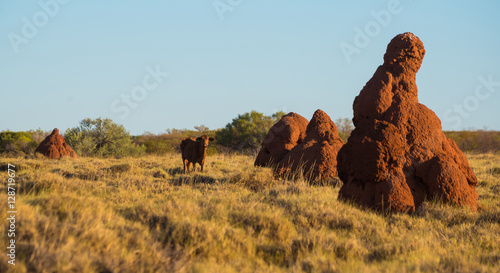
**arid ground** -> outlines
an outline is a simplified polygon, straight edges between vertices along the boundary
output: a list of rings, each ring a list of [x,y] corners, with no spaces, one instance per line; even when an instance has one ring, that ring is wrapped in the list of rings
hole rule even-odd
[[[341,181],[332,180],[330,185],[310,186],[301,179],[297,181],[275,180],[270,169],[252,167],[255,157],[223,154],[207,157],[206,172],[184,175],[181,170],[182,165],[179,153],[165,156],[147,156],[136,158],[110,159],[89,158],[50,160],[40,157],[0,158],[1,175],[7,180],[7,163],[16,165],[16,266],[9,266],[6,254],[0,255],[0,271],[19,272],[318,272],[500,272],[500,155],[488,154],[466,155],[480,182],[477,188],[480,206],[477,214],[467,209],[444,205],[436,200],[427,200],[415,214],[383,214],[359,209],[355,205],[337,201]],[[4,219],[0,229],[1,236],[0,247],[6,253],[8,223]],[[2,189],[0,198],[7,203],[7,191]],[[7,219],[6,210],[1,209],[0,218]]]

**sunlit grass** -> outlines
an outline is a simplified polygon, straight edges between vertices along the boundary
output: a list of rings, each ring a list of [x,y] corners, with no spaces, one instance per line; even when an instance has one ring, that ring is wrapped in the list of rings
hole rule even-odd
[[[0,158],[0,167],[10,163],[18,166],[16,203],[18,210],[16,233],[16,266],[8,266],[6,254],[0,255],[0,272],[191,272],[500,272],[500,156],[491,154],[467,155],[479,181],[478,190],[481,206],[477,214],[465,208],[451,207],[435,201],[428,202],[414,215],[399,214],[385,215],[360,209],[355,205],[338,201],[337,197],[340,185],[326,186],[311,186],[303,180],[293,181],[275,180],[270,170],[265,168],[253,168],[253,157],[234,155],[208,156],[205,173],[183,174],[180,154],[137,158],[111,159],[82,158],[53,161],[42,158]],[[6,220],[0,229],[3,235],[0,248],[5,250],[7,246]],[[0,218],[7,219],[6,209],[1,209]],[[7,200],[6,190],[3,188],[0,198]]]

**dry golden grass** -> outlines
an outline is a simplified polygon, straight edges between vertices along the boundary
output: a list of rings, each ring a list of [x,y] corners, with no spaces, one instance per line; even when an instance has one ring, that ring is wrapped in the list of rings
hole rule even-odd
[[[362,210],[351,204],[337,201],[339,186],[309,186],[303,181],[275,181],[269,169],[253,167],[253,158],[245,156],[222,155],[207,157],[206,173],[183,175],[180,155],[118,159],[81,158],[52,161],[41,158],[0,158],[0,167],[10,163],[17,166],[17,203],[16,266],[7,265],[8,256],[0,254],[0,272],[179,272],[500,272],[500,156],[489,154],[467,156],[480,181],[477,189],[482,207],[477,213],[461,208],[447,206],[430,200],[414,215],[384,215]],[[0,249],[7,251],[7,221],[2,219]],[[4,188],[0,195],[5,205],[7,198]],[[6,209],[1,209],[0,218],[7,219]],[[0,174],[6,181],[7,173],[1,170]]]

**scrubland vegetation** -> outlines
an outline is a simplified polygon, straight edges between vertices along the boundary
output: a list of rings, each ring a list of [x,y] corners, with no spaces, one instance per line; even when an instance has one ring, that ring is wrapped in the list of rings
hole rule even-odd
[[[253,168],[253,156],[220,154],[207,157],[206,172],[183,175],[180,154],[170,153],[162,156],[151,155],[133,158],[89,158],[50,160],[39,157],[0,157],[0,175],[7,177],[6,164],[15,164],[17,171],[17,189],[16,266],[8,265],[6,254],[0,255],[0,272],[283,272],[500,272],[500,156],[493,154],[469,154],[469,161],[480,181],[477,189],[481,206],[477,213],[467,209],[443,205],[437,200],[428,200],[414,215],[398,214],[386,215],[360,209],[352,204],[337,201],[337,195],[342,182],[324,186],[310,186],[301,179],[295,181],[275,180],[268,168]],[[0,229],[1,236],[0,249],[7,248],[6,232],[7,223],[4,219]],[[6,203],[7,195],[3,188],[0,197]],[[0,218],[6,219],[6,209],[1,209]]]
[[[468,131],[444,131],[445,135],[455,141],[460,149],[464,152],[481,153],[496,152],[500,152],[500,131],[473,130]]]
[[[286,113],[282,112],[277,112],[269,116],[255,111],[251,111],[237,116],[223,128],[212,130],[203,125],[195,126],[194,130],[184,129],[167,129],[164,133],[154,134],[149,132],[136,136],[131,136],[123,125],[117,124],[110,119],[93,119],[87,118],[83,120],[75,127],[68,129],[62,134],[69,146],[80,156],[101,157],[137,157],[145,155],[164,155],[180,151],[179,144],[185,137],[195,137],[205,134],[217,140],[209,146],[207,153],[211,155],[220,153],[235,152],[246,154],[254,154],[261,148],[261,144],[271,127]],[[500,153],[500,131],[476,130],[474,131],[444,131],[445,135],[453,139],[462,151],[472,153]],[[39,143],[52,132],[39,129],[22,132],[0,131],[0,154],[17,155],[33,154]],[[347,118],[338,118],[334,120],[340,136],[346,143],[354,127],[351,120]]]
[[[427,200],[415,214],[383,214],[365,210],[336,199],[342,182],[336,179],[323,186],[310,186],[301,178],[295,181],[274,179],[270,169],[253,167],[255,152],[269,129],[284,113],[268,116],[254,111],[236,117],[222,129],[212,130],[201,125],[192,130],[169,129],[163,134],[146,133],[140,136],[131,136],[123,126],[106,119],[86,119],[64,133],[65,140],[80,155],[79,159],[50,160],[32,153],[49,132],[38,130],[23,132],[0,132],[0,175],[7,179],[7,164],[16,165],[16,266],[8,265],[6,252],[0,256],[0,272],[353,272],[500,272],[500,132],[490,131],[445,132],[466,152],[470,163],[479,180],[478,190],[480,207],[477,212],[442,204],[437,200]],[[183,174],[179,143],[184,137],[195,137],[205,133],[217,140],[209,146],[205,173]],[[336,119],[340,137],[346,141],[353,127],[349,119]],[[5,219],[0,226],[0,249],[6,250],[8,223]],[[0,198],[7,204],[7,192],[5,182],[0,193]],[[7,219],[7,209],[1,209],[0,218]]]

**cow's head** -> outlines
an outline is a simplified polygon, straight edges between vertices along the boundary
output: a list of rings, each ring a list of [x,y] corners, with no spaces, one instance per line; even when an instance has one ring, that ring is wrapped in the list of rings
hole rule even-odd
[[[202,148],[207,148],[209,144],[209,141],[214,141],[214,138],[210,137],[206,136],[208,135],[204,135],[202,136],[197,138],[196,141],[201,144]]]

